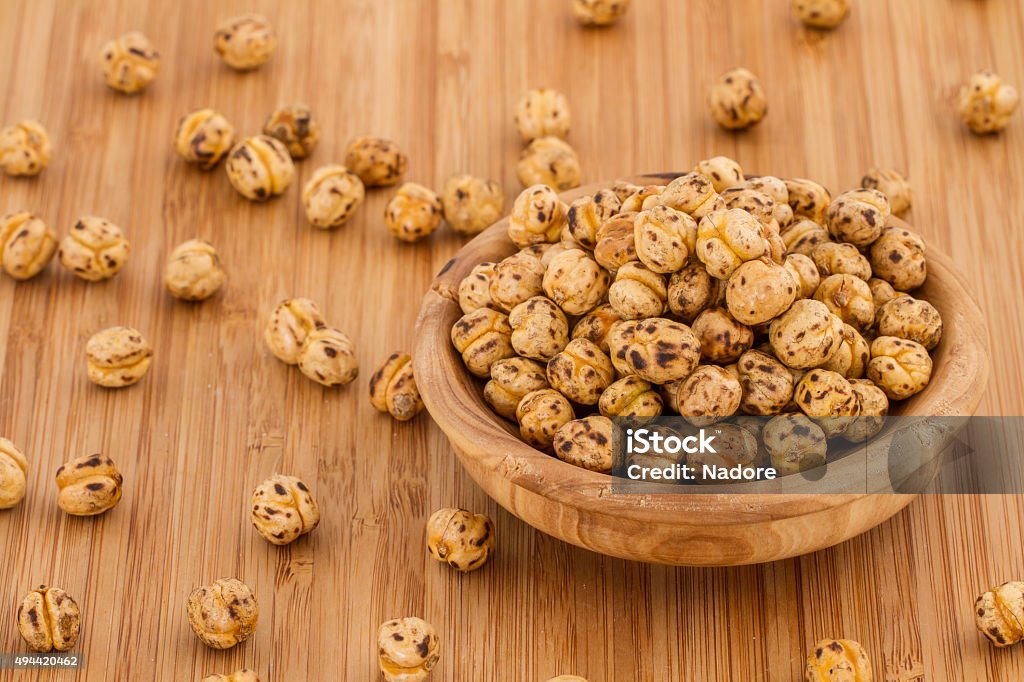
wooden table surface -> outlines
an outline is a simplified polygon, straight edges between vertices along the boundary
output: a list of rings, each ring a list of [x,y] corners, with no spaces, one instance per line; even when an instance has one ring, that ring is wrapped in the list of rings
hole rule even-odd
[[[817,178],[835,191],[855,186],[869,165],[891,165],[907,171],[916,191],[912,221],[932,245],[954,255],[990,319],[994,373],[981,414],[1022,415],[1024,212],[1024,116],[1003,135],[979,139],[962,129],[950,105],[960,82],[975,69],[989,66],[1024,86],[1024,5],[1014,0],[855,0],[852,18],[832,34],[805,31],[791,19],[785,0],[636,0],[629,16],[613,30],[582,30],[570,17],[568,0],[372,0],[179,2],[0,1],[0,121],[39,118],[50,131],[56,150],[52,165],[37,179],[0,178],[0,212],[25,208],[39,213],[62,235],[80,214],[100,214],[125,227],[134,249],[125,269],[108,283],[86,284],[54,265],[25,284],[0,276],[0,432],[21,445],[30,459],[28,496],[15,510],[0,513],[0,652],[22,649],[13,615],[21,596],[39,582],[63,586],[82,604],[81,673],[0,673],[0,680],[197,680],[206,674],[253,666],[265,682],[376,679],[375,628],[389,617],[418,614],[436,625],[444,648],[432,680],[540,680],[570,672],[592,680],[796,680],[810,644],[825,635],[858,639],[873,657],[877,680],[1020,680],[1024,674],[1024,648],[996,652],[974,631],[972,601],[984,587],[1024,575],[1023,496],[926,497],[875,530],[831,550],[774,564],[723,570],[676,569],[607,559],[547,538],[499,509],[461,472],[446,440],[426,415],[402,425],[372,411],[365,381],[390,350],[410,347],[419,302],[428,282],[462,243],[445,228],[421,245],[398,245],[380,220],[391,190],[373,190],[352,223],[335,232],[319,232],[305,223],[298,189],[318,165],[341,160],[346,140],[363,133],[392,137],[410,153],[408,179],[439,187],[451,173],[468,172],[500,179],[510,203],[518,190],[514,167],[520,146],[510,116],[519,93],[544,84],[567,92],[573,109],[572,141],[589,182],[644,171],[685,169],[711,154],[733,155],[748,171]],[[295,99],[311,104],[323,124],[322,142],[284,197],[259,206],[236,195],[221,169],[205,174],[182,164],[169,145],[177,119],[192,107],[215,106],[244,133],[255,132],[274,105]],[[325,390],[270,356],[261,340],[263,321],[279,299],[309,295],[358,345],[362,377],[346,389]],[[191,588],[229,574],[251,584],[262,606],[254,639],[228,652],[209,651],[192,636],[183,612]],[[246,512],[251,488],[278,470],[310,481],[324,512],[319,530],[286,548],[272,547],[253,531]],[[499,552],[484,570],[462,576],[428,558],[424,545],[425,518],[441,506],[462,506],[492,514],[498,528]],[[69,518],[57,509],[53,473],[64,460],[94,451],[113,456],[126,478],[125,497],[114,511],[96,519]],[[134,388],[109,392],[87,382],[82,349],[91,333],[118,323],[138,327],[156,346],[152,371]],[[221,295],[199,306],[173,301],[162,288],[161,269],[172,246],[193,236],[211,240],[221,252],[230,280]],[[769,117],[753,131],[731,135],[714,127],[704,108],[705,89],[719,72],[739,64],[759,74],[770,101]],[[103,85],[96,54],[105,39],[134,28],[148,34],[163,54],[160,77],[143,96],[121,97]],[[266,13],[281,34],[278,52],[264,68],[245,75],[228,70],[212,52],[212,33],[220,20],[249,9]]]

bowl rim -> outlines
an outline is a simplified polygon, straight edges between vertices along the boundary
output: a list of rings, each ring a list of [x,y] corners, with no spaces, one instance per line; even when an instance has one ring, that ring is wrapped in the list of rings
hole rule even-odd
[[[434,420],[448,438],[464,466],[476,477],[476,470],[504,477],[509,485],[593,515],[663,523],[666,513],[700,513],[701,524],[722,525],[791,518],[849,506],[874,493],[776,493],[740,492],[739,483],[727,487],[734,492],[719,492],[683,493],[614,493],[611,476],[576,467],[523,442],[505,419],[493,412],[484,402],[476,380],[465,369],[450,340],[450,327],[463,314],[458,304],[458,285],[475,265],[519,250],[507,237],[507,215],[470,241],[440,270],[424,299],[416,327],[414,370],[424,403]],[[989,374],[988,330],[981,310],[948,256],[928,246],[929,282],[941,281],[946,291],[942,298],[963,301],[955,310],[943,310],[941,391],[934,381],[914,398],[914,413],[932,416],[970,416],[978,408]],[[664,184],[686,172],[669,172],[639,175],[619,179],[639,185]],[[604,181],[559,194],[565,203],[612,184]],[[888,224],[909,227],[907,223],[893,216]]]

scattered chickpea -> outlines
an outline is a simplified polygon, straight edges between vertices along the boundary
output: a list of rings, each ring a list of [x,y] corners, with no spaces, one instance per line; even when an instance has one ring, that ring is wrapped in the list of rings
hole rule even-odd
[[[600,413],[606,417],[656,417],[661,415],[663,410],[663,399],[652,384],[633,374],[622,378],[610,384],[601,395],[598,405]]]
[[[873,682],[873,677],[871,664],[864,649],[858,642],[851,640],[826,639],[817,642],[807,659],[805,670],[805,682]]]
[[[608,289],[609,304],[623,320],[634,320],[658,317],[665,312],[667,304],[667,289],[665,276],[653,271],[640,262],[625,263],[617,272],[615,280]]]
[[[524,187],[540,184],[546,184],[560,191],[579,187],[581,183],[581,170],[578,155],[568,143],[558,137],[548,136],[535,139],[522,151],[517,167],[517,176]]]
[[[429,623],[417,617],[407,617],[388,621],[380,626],[378,633],[378,649],[379,665],[386,682],[423,682],[437,662],[440,656],[440,645],[436,631]]]
[[[372,376],[369,383],[369,395],[372,406],[380,412],[389,414],[398,421],[409,421],[419,414],[424,407],[414,376],[411,356],[405,353],[397,352],[391,354],[385,362]]]
[[[763,441],[773,466],[781,476],[789,475],[817,468],[825,463],[827,451],[827,438],[821,427],[804,415],[781,415],[770,420],[764,427],[762,434]]]
[[[904,176],[894,169],[873,167],[863,176],[861,183],[862,188],[878,190],[888,199],[892,215],[902,216],[908,212],[912,205],[912,192],[911,185]]]
[[[304,187],[302,193],[302,201],[307,218],[313,226],[323,229],[331,229],[339,227],[348,221],[364,200],[365,190],[362,182],[357,175],[347,170],[343,165],[332,164],[317,169]]]
[[[1018,107],[1020,99],[1017,89],[1003,81],[998,75],[991,71],[981,71],[972,75],[960,90],[957,102],[958,112],[965,125],[976,134],[985,134],[1001,132],[1006,126]]]
[[[350,142],[346,149],[344,165],[358,176],[366,187],[376,187],[393,185],[400,181],[405,172],[409,159],[394,141],[376,137],[358,137]]]
[[[795,16],[807,26],[819,29],[834,29],[845,20],[849,12],[849,5],[848,0],[792,0],[792,9]]]
[[[596,405],[602,393],[615,379],[615,370],[608,356],[593,342],[583,338],[570,341],[565,348],[549,360],[547,367],[547,376],[550,386],[572,401],[582,405]]]
[[[17,613],[17,620],[19,632],[30,650],[43,653],[54,651],[68,651],[74,647],[79,637],[81,628],[81,613],[77,602],[63,589],[41,585],[26,595],[19,606]]]
[[[221,650],[231,648],[251,637],[257,627],[259,612],[258,603],[250,588],[238,579],[232,578],[221,578],[208,585],[199,587],[192,591],[186,602],[186,611],[189,623],[196,636],[209,647]]]
[[[75,458],[65,463],[56,472],[56,482],[59,490],[58,507],[70,516],[93,516],[101,514],[115,507],[122,498],[123,478],[112,460],[108,457],[98,454]]]
[[[489,291],[490,298],[495,307],[505,311],[509,311],[523,301],[531,297],[544,293],[543,282],[545,271],[543,260],[544,252],[541,246],[537,245],[522,250],[504,259],[495,265],[495,271],[490,280]]]
[[[298,359],[298,368],[308,378],[327,387],[332,387],[349,384],[358,377],[358,362],[355,356],[355,346],[348,336],[336,329],[328,327],[320,327],[309,332]]]
[[[569,342],[569,323],[561,308],[551,300],[542,296],[535,296],[514,307],[509,315],[509,323],[512,329],[511,342],[514,349],[520,356],[546,362],[564,349]]]
[[[602,225],[618,213],[621,207],[621,201],[612,189],[602,189],[591,195],[587,195],[576,200],[570,205],[567,215],[568,228],[571,235],[580,245],[587,249],[593,250],[597,243],[597,234]]]
[[[0,166],[8,176],[36,176],[47,167],[52,157],[52,146],[47,132],[40,122],[30,120],[24,120],[0,130]]]
[[[276,48],[277,40],[275,32],[266,18],[256,14],[247,14],[232,18],[221,25],[214,35],[214,47],[225,63],[232,68],[243,71],[257,68],[268,61]]]
[[[728,157],[722,156],[716,156],[698,163],[694,171],[707,177],[711,182],[715,191],[720,193],[726,189],[741,184],[744,180],[744,175],[741,167],[738,162]]]
[[[622,375],[636,375],[652,383],[662,384],[685,378],[698,366],[700,355],[700,341],[688,326],[665,318],[652,318],[644,320],[623,322],[613,327],[608,340],[612,363]]]
[[[552,446],[556,432],[562,426],[575,418],[573,408],[564,395],[556,390],[548,388],[530,392],[521,399],[516,410],[516,419],[520,426],[520,433],[525,443],[542,450],[546,450]]]
[[[927,260],[925,254],[925,242],[919,235],[905,228],[889,227],[884,230],[878,240],[871,245],[870,260],[874,276],[886,281],[899,291],[909,291],[921,286],[927,278]]]
[[[1024,640],[1024,582],[1010,581],[986,591],[976,600],[975,607],[976,624],[979,631],[998,648],[1008,647]]]
[[[295,175],[295,168],[291,157],[286,147],[278,139],[265,135],[258,135],[245,139],[234,146],[229,153],[225,167],[230,183],[244,197],[253,201],[262,201],[283,193],[291,184]]]
[[[469,175],[464,174],[451,176],[445,186],[442,196],[442,201],[445,218],[454,231],[463,235],[473,235],[478,234],[498,220],[502,214],[504,206],[504,195],[500,186],[497,182]]]
[[[14,507],[24,499],[26,491],[26,477],[28,465],[27,459],[24,454],[13,442],[6,438],[0,436],[0,510],[10,509]]]
[[[871,359],[868,364],[867,373],[868,378],[884,391],[887,397],[892,400],[900,400],[908,398],[924,389],[930,381],[933,365],[932,361],[925,347],[914,341],[888,336],[880,336],[871,342]]]
[[[603,27],[612,25],[624,16],[629,8],[631,0],[573,0],[572,4],[574,16],[582,25]]]
[[[767,100],[759,81],[748,69],[736,68],[722,74],[712,86],[709,101],[712,118],[724,128],[731,130],[744,129],[756,124],[763,119],[767,111]]]
[[[148,370],[151,363],[153,350],[141,333],[131,327],[117,326],[100,331],[91,337],[86,345],[85,351],[88,377],[93,383],[108,388],[116,388],[129,386],[141,380]]]
[[[524,142],[529,143],[537,139],[550,136],[564,139],[568,134],[572,118],[567,97],[559,91],[549,88],[540,88],[527,91],[522,95],[517,104],[514,118],[517,129]]]
[[[172,251],[164,272],[164,283],[169,292],[176,298],[189,301],[200,301],[211,297],[223,286],[226,276],[215,248],[207,242],[201,240],[193,239],[180,244]]]
[[[61,242],[57,253],[60,263],[78,277],[88,281],[99,281],[111,278],[124,266],[130,250],[130,246],[121,228],[105,219],[93,216],[84,216],[78,220]]]
[[[502,359],[512,357],[516,354],[511,343],[512,330],[506,315],[489,308],[480,308],[463,316],[453,327],[451,335],[453,344],[462,355],[463,360],[470,372],[480,378],[489,377],[492,364]]]
[[[253,492],[251,502],[251,520],[258,533],[272,545],[286,545],[315,529],[320,522],[320,511],[317,502],[304,482],[293,476],[277,474],[259,484]]]
[[[191,112],[183,117],[179,123],[174,139],[176,152],[187,162],[195,165],[204,170],[209,170],[216,166],[228,153],[235,143],[235,128],[221,113],[209,108],[203,108]]]
[[[57,248],[57,237],[53,230],[40,218],[30,213],[22,211],[0,217],[0,256],[4,270],[14,279],[25,280],[33,277],[40,273],[51,261]]]
[[[445,563],[462,572],[470,572],[483,566],[493,552],[496,538],[494,525],[491,519],[483,514],[475,514],[464,509],[442,508],[433,513],[427,523],[427,545],[430,555],[435,559]]]
[[[904,293],[893,298],[878,309],[877,318],[878,335],[907,339],[921,344],[929,351],[935,348],[941,339],[943,327],[941,316],[932,304],[924,300],[914,298]]]
[[[541,243],[555,243],[559,240],[567,219],[567,208],[552,188],[545,184],[535,184],[522,191],[514,201],[508,228],[509,238],[518,246],[522,248]]]
[[[742,262],[734,271],[728,281],[726,296],[728,311],[739,322],[748,325],[757,325],[768,322],[789,310],[797,297],[797,284],[788,270],[783,266],[767,258]]]
[[[563,461],[588,470],[603,473],[611,473],[613,465],[612,456],[612,436],[613,426],[611,420],[604,416],[593,415],[570,421],[559,428],[555,435],[553,447],[556,456]]]
[[[838,240],[851,244],[856,247],[867,247],[879,238],[891,215],[889,201],[883,193],[874,189],[855,189],[843,193],[833,199],[829,206],[826,214],[827,226],[831,235]]]
[[[490,379],[484,387],[484,398],[497,413],[509,420],[516,420],[516,410],[523,397],[529,393],[549,388],[545,365],[518,356],[495,361],[490,367]]]
[[[309,107],[303,104],[293,104],[280,107],[270,114],[263,126],[263,133],[280,141],[287,149],[292,158],[297,160],[306,158],[314,151],[319,139],[320,126]]]
[[[141,92],[156,78],[160,65],[160,56],[154,46],[142,33],[132,31],[107,42],[100,51],[105,79],[110,87],[122,93],[131,94]]]
[[[415,242],[432,234],[441,224],[443,217],[443,206],[440,197],[430,189],[417,183],[408,182],[403,185],[387,204],[385,211],[385,224],[393,237],[405,242]]]
[[[268,319],[264,332],[264,339],[271,352],[281,361],[291,365],[297,364],[307,339],[314,330],[325,328],[326,324],[317,305],[309,298],[294,298],[285,300],[276,306]]]

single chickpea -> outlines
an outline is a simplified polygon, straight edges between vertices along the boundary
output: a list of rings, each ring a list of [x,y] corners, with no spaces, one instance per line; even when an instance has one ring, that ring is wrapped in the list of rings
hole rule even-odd
[[[384,138],[363,136],[353,139],[346,148],[344,166],[359,176],[366,187],[377,187],[393,185],[400,181],[405,172],[408,162],[408,158],[395,142]]]
[[[742,263],[762,257],[766,253],[768,246],[757,220],[746,211],[739,209],[731,209],[713,212],[702,219],[699,225],[696,246],[697,257],[706,265],[709,274],[719,279],[728,279]]]
[[[865,280],[849,274],[834,274],[823,279],[814,295],[814,299],[823,303],[844,322],[850,324],[859,330],[865,330],[871,327],[874,322],[875,312],[873,295]]]
[[[700,365],[684,379],[666,384],[665,389],[668,395],[668,405],[695,427],[704,427],[713,424],[736,413],[740,406],[743,392],[738,377],[725,368],[714,365]]]
[[[877,312],[882,306],[890,301],[898,295],[898,292],[886,281],[876,277],[872,277],[867,282],[871,291],[876,310],[876,323],[877,321]]]
[[[739,186],[751,190],[755,190],[771,198],[775,205],[771,216],[778,222],[780,229],[788,226],[794,218],[794,212],[789,203],[790,199],[788,187],[785,180],[777,177],[764,175],[752,177],[743,181]]]
[[[527,299],[544,293],[543,284],[545,269],[542,261],[543,251],[538,245],[520,251],[504,259],[497,264],[493,275],[490,280],[489,294],[494,307],[508,311]]]
[[[838,350],[825,362],[820,366],[824,369],[836,372],[848,379],[857,379],[864,376],[870,357],[870,347],[868,343],[858,331],[850,325],[843,323]]]
[[[762,434],[763,441],[773,466],[781,476],[790,475],[820,467],[825,464],[827,452],[827,438],[821,427],[804,415],[782,415],[773,418],[765,425]]]
[[[612,456],[612,436],[613,426],[611,420],[604,416],[593,415],[570,421],[559,428],[555,435],[553,446],[555,454],[559,459],[575,466],[600,473],[611,473],[613,465]]]
[[[47,132],[40,122],[30,120],[24,120],[0,130],[0,167],[9,176],[36,176],[47,167],[52,157],[52,146]]]
[[[661,205],[661,196],[666,188],[664,185],[655,185],[642,186],[635,192],[623,200],[620,212],[631,213],[637,213],[648,208],[652,208],[654,204]]]
[[[591,195],[583,196],[573,202],[568,209],[567,218],[569,232],[574,240],[589,250],[593,250],[597,243],[597,235],[600,228],[603,223],[619,213],[621,206],[621,201],[612,189],[602,189]]]
[[[130,246],[121,228],[105,219],[93,216],[84,216],[78,220],[61,242],[57,254],[60,263],[78,277],[87,281],[99,281],[111,278],[124,266],[130,250]]]
[[[57,249],[57,237],[54,231],[40,218],[30,213],[22,211],[0,217],[0,259],[7,274],[18,280],[26,280],[40,273],[51,261]]]
[[[393,237],[405,242],[415,242],[432,234],[440,225],[443,219],[443,206],[440,197],[430,189],[417,183],[408,182],[403,185],[387,204],[385,211],[385,224]]]
[[[1024,640],[1024,582],[1010,581],[984,592],[975,602],[975,615],[977,628],[997,648],[1008,647]]]
[[[42,653],[54,651],[62,652],[71,650],[77,642],[81,632],[81,611],[75,599],[62,589],[40,585],[25,596],[17,610],[17,621],[19,632],[30,650]]]
[[[305,298],[296,298],[283,301],[275,307],[269,318],[264,330],[264,339],[273,354],[281,361],[291,365],[297,364],[308,337],[315,330],[325,328],[326,324],[317,305],[312,300]]]
[[[811,258],[816,266],[821,277],[827,277],[834,274],[849,274],[866,281],[871,278],[871,267],[869,261],[854,245],[847,243],[826,242],[816,246],[811,253]]]
[[[709,97],[709,102],[712,118],[724,128],[731,130],[744,129],[760,122],[767,112],[767,102],[765,94],[758,80],[748,69],[736,68],[722,74],[713,85]]]
[[[255,14],[247,14],[231,18],[219,27],[214,36],[214,47],[225,63],[232,68],[242,71],[254,69],[267,62],[271,57],[276,47],[277,39],[273,29],[265,17]]]
[[[490,295],[490,283],[495,271],[495,262],[485,262],[475,266],[471,271],[460,283],[458,291],[460,307],[463,313],[469,313],[479,308],[492,306]]]
[[[638,260],[635,244],[635,213],[620,213],[603,223],[596,235],[597,239],[593,254],[596,261],[610,273],[614,275],[620,267],[629,262]]]
[[[831,237],[826,229],[819,224],[807,218],[798,218],[779,233],[788,253],[804,255],[810,257],[818,245],[832,242]]]
[[[190,593],[186,605],[186,611],[189,623],[197,638],[209,647],[220,650],[231,648],[251,637],[257,626],[259,614],[258,602],[250,588],[239,580],[232,578],[221,578],[208,585],[198,587]]]
[[[597,307],[604,299],[609,290],[610,274],[585,252],[579,249],[567,249],[550,260],[544,274],[542,283],[545,293],[569,315],[583,315]]]
[[[867,373],[868,378],[884,391],[889,400],[901,400],[911,397],[925,388],[930,380],[933,364],[926,348],[915,341],[888,336],[880,336],[871,342],[871,359],[868,364]]]
[[[662,317],[635,321],[625,321],[613,327],[608,339],[611,358],[615,368],[623,375],[636,375],[650,383],[662,384],[685,378],[698,366],[700,357],[700,341],[688,326]]]
[[[851,422],[849,418],[860,416],[860,404],[857,395],[849,381],[840,374],[833,371],[818,368],[810,370],[797,384],[794,394],[794,401],[807,416],[812,418],[822,429],[828,437],[836,436],[844,432]]]
[[[379,664],[381,671],[386,682],[423,682],[440,657],[440,646],[438,637],[434,627],[422,619],[414,617],[407,617],[389,621],[380,626],[377,639]]]
[[[130,327],[118,326],[103,330],[93,335],[86,344],[85,350],[88,379],[94,383],[107,388],[118,388],[132,385],[140,380],[147,372],[151,363],[153,350],[141,333]]]
[[[734,362],[746,351],[753,347],[754,335],[750,327],[737,321],[725,308],[708,308],[699,314],[692,324],[692,331],[699,338],[702,358],[708,362],[727,364]]]
[[[313,329],[307,336],[298,360],[298,367],[306,377],[326,387],[332,387],[349,384],[358,377],[358,364],[355,346],[349,337],[339,330],[327,327]]]
[[[508,228],[509,238],[518,246],[522,248],[541,243],[554,243],[559,241],[567,219],[567,208],[552,188],[544,184],[537,184],[524,189],[514,201]]]
[[[485,386],[483,393],[485,401],[499,414],[509,420],[515,420],[517,407],[522,398],[529,393],[549,388],[545,365],[518,356],[495,361],[490,367],[490,379]]]
[[[347,170],[343,165],[331,164],[317,169],[304,187],[302,193],[302,201],[307,218],[313,226],[323,229],[334,229],[346,223],[364,200],[365,190],[362,182],[357,175]]]
[[[849,5],[848,0],[792,0],[792,11],[799,20],[809,27],[820,29],[833,29],[843,22],[849,13]]]
[[[657,206],[653,208],[637,213],[634,219],[634,243],[638,258],[646,267],[656,273],[668,274],[678,271],[685,265],[696,248],[698,228],[693,218],[686,214],[666,206]]]
[[[550,359],[547,366],[547,378],[551,387],[574,402],[583,405],[596,405],[602,393],[615,379],[615,370],[608,356],[594,343],[586,339],[574,339],[568,343],[563,350]]]
[[[405,353],[397,352],[391,354],[385,362],[372,376],[369,383],[369,394],[371,405],[380,412],[389,414],[398,421],[410,421],[425,408],[415,381],[411,356]]]
[[[625,320],[635,320],[660,316],[666,309],[667,290],[665,276],[653,271],[640,262],[631,262],[624,265],[617,271],[615,279],[608,290],[609,303],[618,315]]]
[[[622,319],[610,304],[604,304],[595,308],[577,320],[571,335],[572,339],[585,338],[596,344],[604,353],[609,353],[607,339],[612,327]]]
[[[831,235],[839,241],[846,242],[858,247],[866,247],[873,243],[881,234],[891,214],[889,202],[884,194],[875,189],[854,189],[839,195],[830,204],[826,214],[827,226]]]
[[[516,419],[520,426],[520,435],[526,443],[540,450],[546,450],[552,446],[556,433],[562,426],[575,418],[572,406],[563,394],[556,390],[548,388],[530,392],[523,397],[516,408]]]
[[[719,193],[728,188],[741,184],[744,180],[744,175],[741,167],[738,162],[728,157],[722,156],[716,156],[698,163],[694,171],[707,177],[713,185],[715,191]]]
[[[820,275],[816,264],[811,258],[800,253],[791,253],[786,256],[782,266],[787,270],[797,285],[797,299],[811,298],[820,284]]]
[[[535,139],[522,151],[517,167],[517,176],[524,187],[540,184],[548,185],[560,191],[579,187],[581,183],[581,170],[578,155],[568,143],[558,137],[548,136]]]
[[[10,509],[14,507],[24,499],[26,490],[26,476],[28,465],[25,455],[13,442],[6,438],[0,436],[0,510]]]
[[[870,252],[870,261],[874,276],[888,282],[898,291],[909,291],[921,286],[927,278],[927,260],[925,254],[925,242],[919,235],[907,229],[896,227],[890,227],[885,229],[877,241],[872,244]]]
[[[877,326],[879,335],[907,339],[921,344],[929,351],[935,348],[941,339],[943,326],[941,316],[934,306],[928,302],[902,293],[886,303],[877,312]]]
[[[959,92],[957,104],[959,115],[968,128],[977,134],[997,133],[1005,128],[1018,107],[1020,98],[1017,89],[1003,81],[998,75],[990,71],[981,71],[972,75]]]
[[[498,182],[465,174],[451,176],[445,186],[442,196],[444,217],[455,232],[464,235],[476,235],[497,221],[502,215],[504,207],[504,195]]]
[[[797,298],[797,284],[788,270],[784,267],[766,258],[742,262],[729,279],[726,291],[726,299],[729,312],[736,320],[747,325],[756,325],[765,323],[779,316],[789,309]]]
[[[160,67],[160,56],[154,46],[142,33],[132,31],[107,42],[100,50],[105,80],[111,88],[125,94],[133,94],[142,91],[155,79]]]
[[[699,262],[695,262],[688,265],[678,272],[671,274],[667,289],[667,301],[669,309],[672,313],[686,323],[690,323],[703,311],[713,304],[717,298],[716,294],[719,287],[718,280],[713,279],[703,264]]]
[[[661,416],[663,409],[663,400],[652,384],[634,375],[630,375],[622,378],[609,385],[601,395],[598,405],[600,413],[606,417],[635,417],[644,418]]]
[[[794,214],[794,218],[805,218],[821,225],[825,224],[827,211],[831,203],[831,196],[827,189],[812,180],[798,178],[784,179],[789,195],[789,202]]]
[[[239,143],[229,152],[225,168],[231,184],[241,195],[252,201],[263,201],[283,193],[290,185],[294,179],[295,169],[292,159],[286,147],[276,139],[263,134],[247,138]]]
[[[723,191],[720,195],[727,209],[740,209],[748,212],[764,225],[770,224],[775,219],[776,209],[776,202],[767,194],[742,184]],[[791,211],[787,203],[786,210]]]
[[[792,400],[795,383],[794,379],[788,368],[773,356],[758,350],[750,350],[741,355],[735,366],[742,393],[740,408],[746,414],[761,416],[780,414]]]
[[[291,543],[302,535],[312,532],[320,523],[320,509],[314,497],[304,482],[293,476],[276,474],[256,487],[251,498],[251,520],[258,533],[271,544],[281,546]]]
[[[506,315],[489,308],[480,308],[465,315],[453,326],[451,334],[453,344],[462,355],[463,360],[470,372],[481,379],[490,376],[491,367],[496,361],[516,355],[511,343],[512,330]]]
[[[885,195],[889,203],[892,215],[902,216],[910,210],[912,203],[912,189],[910,184],[904,176],[894,169],[873,167],[861,179],[861,187],[865,189],[874,189]]]
[[[562,310],[551,300],[542,296],[537,296],[526,300],[512,309],[508,319],[512,329],[511,342],[513,347],[521,356],[546,362],[564,349],[569,341],[569,324]]]
[[[265,121],[263,127],[263,134],[276,138],[284,144],[292,158],[298,160],[306,158],[311,155],[319,140],[320,127],[310,108],[303,104],[292,104],[277,108]]]
[[[662,204],[686,213],[698,221],[714,211],[725,209],[724,202],[715,189],[711,179],[702,173],[698,172],[691,172],[672,180],[664,189],[659,198]]]
[[[101,514],[115,507],[122,498],[123,478],[112,460],[108,457],[96,454],[76,458],[65,463],[56,472],[56,482],[59,490],[58,505],[61,510],[70,515],[77,516],[93,516]]]
[[[851,419],[842,434],[842,438],[852,443],[863,443],[881,431],[885,424],[885,419],[888,414],[889,402],[884,392],[869,380],[863,379],[852,379],[850,382],[860,404],[860,414],[855,418]]]
[[[235,143],[235,130],[231,123],[220,113],[210,108],[203,108],[191,112],[183,117],[179,123],[175,136],[175,150],[187,162],[195,165],[204,170],[209,170],[216,166],[228,153]]]
[[[442,508],[432,514],[427,523],[427,545],[430,555],[438,561],[446,563],[461,572],[470,572],[483,566],[494,551],[495,539],[495,529],[492,520],[484,514],[476,514],[464,509],[450,508]]]
[[[612,25],[624,16],[631,4],[631,0],[573,0],[573,13],[577,20],[584,26],[592,26],[603,27]]]
[[[522,95],[517,104],[514,118],[516,127],[524,142],[529,143],[539,138],[551,136],[564,139],[568,134],[571,121],[571,115],[567,97],[559,91],[549,88],[540,88],[527,91]]]
[[[873,676],[871,665],[864,648],[857,641],[847,640],[826,639],[817,642],[808,657],[805,668],[805,681],[810,682],[872,682]]]
[[[226,276],[221,266],[219,257],[214,247],[205,241],[194,239],[180,244],[172,251],[164,272],[164,283],[169,292],[176,298],[188,301],[200,301],[211,297],[223,286]]]
[[[842,339],[843,321],[829,310],[828,306],[814,299],[800,299],[795,302],[788,311],[772,321],[769,330],[769,336],[772,349],[779,360],[794,369],[808,369],[820,366],[829,361],[839,350]]]

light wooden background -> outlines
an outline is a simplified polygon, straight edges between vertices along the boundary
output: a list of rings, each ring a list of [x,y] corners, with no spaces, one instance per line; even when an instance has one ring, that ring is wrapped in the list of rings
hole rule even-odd
[[[64,586],[84,608],[84,673],[0,673],[2,680],[188,680],[249,665],[268,682],[376,679],[375,631],[389,617],[419,614],[438,626],[444,652],[433,679],[541,681],[560,673],[579,673],[593,682],[639,680],[795,680],[808,647],[824,635],[863,641],[884,680],[1017,680],[1024,676],[1024,648],[995,653],[973,630],[972,603],[980,589],[1024,574],[1023,497],[929,497],[860,539],[801,559],[731,570],[677,570],[606,559],[546,538],[495,507],[460,470],[445,440],[426,415],[404,426],[372,412],[365,381],[390,350],[410,347],[419,300],[432,276],[461,245],[447,230],[418,246],[399,245],[387,236],[380,218],[390,190],[374,191],[350,226],[328,234],[305,225],[296,187],[268,205],[251,205],[230,189],[222,169],[203,175],[173,155],[169,139],[179,117],[191,108],[213,105],[249,134],[278,102],[305,100],[323,121],[322,143],[299,169],[298,186],[321,164],[339,160],[347,139],[363,132],[396,138],[410,153],[409,179],[439,187],[451,172],[469,172],[499,178],[512,201],[519,144],[510,120],[515,99],[526,87],[548,85],[567,91],[575,117],[571,136],[589,181],[645,171],[685,169],[713,153],[734,156],[750,171],[817,178],[835,191],[852,187],[870,164],[893,165],[908,172],[917,193],[912,220],[932,245],[953,254],[989,315],[995,371],[982,414],[1024,413],[1022,317],[1024,119],[999,137],[979,139],[963,131],[950,106],[960,80],[987,65],[1024,86],[1024,7],[1016,0],[856,0],[851,20],[831,35],[806,31],[791,21],[785,0],[641,0],[615,30],[584,31],[570,19],[567,0],[360,0],[142,3],[5,0],[0,1],[0,121],[37,116],[51,132],[57,154],[38,180],[0,179],[0,211],[30,208],[63,234],[79,214],[98,213],[125,227],[134,249],[124,271],[109,283],[85,284],[52,264],[43,276],[22,285],[0,276],[0,432],[22,445],[30,459],[29,495],[17,509],[0,514],[0,650],[20,650],[13,613],[22,594],[38,582]],[[349,388],[326,391],[272,358],[261,344],[262,321],[278,299],[310,295],[358,344],[363,377]],[[253,586],[263,611],[253,640],[226,653],[207,650],[190,634],[182,605],[191,588],[229,574]],[[251,488],[276,470],[310,481],[323,507],[323,523],[312,536],[279,550],[256,536],[245,513]],[[450,504],[487,512],[496,519],[500,551],[486,569],[463,577],[428,559],[423,542],[424,520],[436,508]],[[99,450],[113,456],[127,479],[121,506],[99,519],[73,519],[58,511],[53,473],[63,460]],[[116,323],[137,326],[156,346],[152,370],[139,386],[119,391],[101,390],[86,381],[82,347],[93,332]],[[223,294],[199,306],[175,302],[162,290],[160,273],[170,248],[195,235],[216,243],[230,277]],[[704,113],[704,91],[715,74],[739,64],[759,73],[770,100],[769,116],[758,129],[736,136],[716,129]],[[125,98],[105,88],[95,59],[108,37],[133,28],[145,31],[164,55],[160,77],[145,95]],[[267,66],[247,75],[229,71],[212,53],[212,32],[221,19],[253,8],[268,15],[281,34],[278,52]]]

